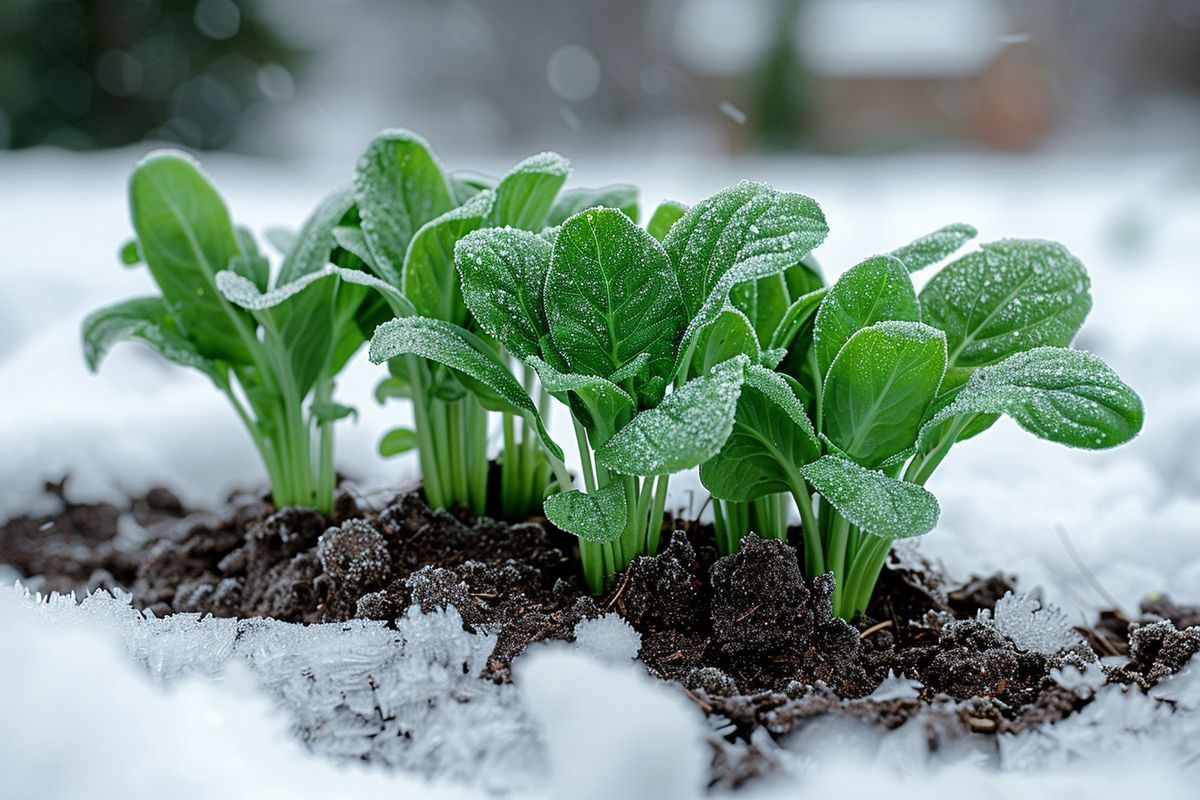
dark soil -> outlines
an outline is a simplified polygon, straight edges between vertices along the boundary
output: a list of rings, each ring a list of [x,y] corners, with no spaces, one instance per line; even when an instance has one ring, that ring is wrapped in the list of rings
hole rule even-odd
[[[367,618],[393,622],[414,604],[426,611],[453,605],[468,630],[498,630],[498,642],[483,677],[508,681],[512,660],[534,641],[571,638],[578,621],[610,611],[619,613],[642,635],[641,659],[649,673],[677,683],[699,707],[732,722],[723,739],[714,739],[714,773],[722,784],[734,785],[772,768],[769,756],[752,747],[731,748],[759,727],[780,738],[815,716],[840,713],[893,729],[923,711],[932,747],[943,737],[1012,731],[1065,717],[1090,701],[1052,680],[1052,668],[1093,664],[1101,656],[1129,656],[1125,664],[1105,667],[1108,681],[1146,689],[1182,668],[1200,646],[1200,609],[1178,606],[1162,595],[1145,601],[1137,621],[1108,612],[1082,634],[1088,643],[1052,656],[1022,650],[980,615],[1013,588],[1013,580],[999,575],[953,583],[931,564],[888,563],[869,614],[852,625],[831,616],[832,578],[804,579],[795,549],[783,542],[748,538],[735,556],[716,558],[710,529],[681,521],[657,557],[637,559],[604,598],[587,595],[577,569],[573,538],[538,520],[513,525],[428,508],[419,492],[405,493],[378,509],[343,492],[330,519],[305,509],[275,509],[264,497],[236,494],[223,515],[187,511],[171,492],[159,488],[123,507],[71,504],[60,485],[47,487],[62,507],[52,516],[14,518],[0,527],[0,563],[14,567],[33,589],[64,592],[120,587],[132,593],[134,605],[160,616],[180,611],[230,617],[264,616],[301,623]],[[919,689],[873,695],[891,674],[919,683]]]

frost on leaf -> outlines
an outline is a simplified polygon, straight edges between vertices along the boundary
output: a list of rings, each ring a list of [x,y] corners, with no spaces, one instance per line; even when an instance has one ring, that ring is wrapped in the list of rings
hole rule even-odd
[[[1140,398],[1106,363],[1090,353],[1058,347],[1043,347],[1016,354],[995,365],[976,370],[951,402],[940,410],[922,426],[918,441],[919,448],[928,449],[939,434],[941,426],[953,417],[970,414],[1008,414],[1024,429],[1040,438],[1083,449],[1103,449],[1118,445],[1134,437],[1142,426],[1144,412]]]
[[[922,487],[886,476],[881,472],[867,469],[852,462],[835,456],[826,456],[800,468],[801,475],[848,521],[867,533],[886,538],[904,538],[926,534],[936,525],[940,511],[936,498]]]
[[[459,277],[455,265],[455,246],[460,239],[482,226],[492,207],[495,196],[491,190],[483,190],[471,198],[466,204],[450,210],[421,226],[412,238],[405,256],[401,278],[403,291],[420,314],[461,324],[465,322],[466,312],[459,286]]]
[[[82,327],[85,358],[90,370],[95,371],[112,346],[121,341],[136,339],[147,343],[172,362],[202,371],[215,381],[224,380],[222,371],[215,362],[201,354],[194,343],[179,333],[162,299],[157,297],[132,298],[95,311],[86,318]]]
[[[551,495],[544,502],[544,511],[547,519],[555,525],[585,541],[603,544],[613,541],[621,535],[624,530],[627,517],[627,501],[623,484],[615,482],[590,493],[572,490]]]
[[[216,285],[224,297],[238,307],[253,311],[261,311],[280,305],[317,281],[334,276],[349,283],[366,286],[380,292],[394,308],[403,309],[405,313],[412,314],[411,307],[397,289],[366,272],[327,265],[321,269],[308,273],[293,281],[261,293],[252,281],[239,274],[228,270],[216,274]]]
[[[499,226],[509,226],[534,232],[543,226],[555,199],[570,173],[570,163],[558,153],[544,152],[525,159],[512,168],[496,186],[496,202],[491,214],[491,224]]]
[[[843,274],[824,296],[817,311],[813,331],[815,353],[821,373],[825,374],[841,349],[856,332],[882,321],[918,321],[921,316],[914,287],[903,264],[896,258],[889,256],[878,256],[863,261]]]
[[[963,246],[966,242],[975,237],[978,231],[972,226],[961,223],[952,223],[893,251],[889,254],[901,261],[909,272],[914,272],[943,260]]]
[[[976,367],[998,362],[1010,354],[1045,345],[1064,346],[1071,342],[1091,308],[1090,282],[1083,265],[1062,246],[1052,242],[1032,240],[1006,240],[988,244],[946,266],[931,279],[920,294],[922,320],[946,332],[950,351],[950,367]]]
[[[666,397],[660,405],[639,414],[613,436],[597,453],[597,460],[610,469],[625,475],[650,476],[673,473],[699,465],[715,455],[720,449],[732,430],[736,408],[749,362],[746,356],[739,355],[713,368],[707,375],[693,379]]]
[[[991,621],[996,628],[1022,650],[1053,656],[1065,650],[1086,646],[1084,639],[1074,628],[1065,614],[1057,607],[1046,605],[1024,593],[1016,594],[1010,591],[996,603],[994,611],[980,610],[979,618]]]
[[[472,232],[455,245],[455,261],[465,302],[479,325],[518,358],[524,359],[539,355],[539,342],[548,330],[542,305],[542,288],[551,253],[551,245],[537,235],[513,228],[491,228]]]

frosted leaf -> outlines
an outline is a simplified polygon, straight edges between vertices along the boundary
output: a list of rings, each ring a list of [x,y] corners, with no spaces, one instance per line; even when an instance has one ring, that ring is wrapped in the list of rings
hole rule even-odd
[[[950,367],[975,367],[995,363],[1009,355],[1043,345],[1065,346],[1071,342],[1091,308],[1090,281],[1082,264],[1058,243],[1033,240],[1005,240],[983,245],[980,250],[953,261],[933,276],[920,294],[922,320],[946,332],[950,351]]]
[[[319,270],[328,263],[330,254],[336,244],[332,231],[353,207],[354,193],[352,185],[344,185],[324,198],[306,220],[286,253],[277,278],[277,285],[286,285],[306,274]]]
[[[394,309],[407,315],[415,313],[406,299],[398,290],[368,273],[327,264],[319,270],[310,272],[287,284],[279,286],[263,293],[249,280],[240,274],[227,270],[217,273],[216,283],[223,296],[238,307],[253,311],[261,311],[276,307],[298,294],[317,281],[334,276],[346,282],[366,286],[380,292]]]
[[[1073,627],[1065,614],[1057,607],[1046,605],[1024,593],[1016,594],[1010,591],[996,603],[994,611],[980,610],[979,618],[992,621],[997,630],[1008,638],[1020,649],[1049,656],[1055,655],[1065,650],[1086,646],[1083,638]]]
[[[550,437],[536,408],[524,389],[486,345],[473,334],[448,322],[422,317],[404,317],[381,324],[374,333],[369,350],[369,359],[377,364],[402,355],[414,355],[440,363],[458,372],[489,410],[505,410],[499,406],[507,406],[516,413],[531,417],[534,421],[544,444],[557,459],[563,459],[562,450]]]
[[[961,223],[952,223],[893,251],[889,254],[901,261],[909,272],[914,272],[941,261],[959,249],[968,241],[977,235],[977,230],[972,226]]]
[[[623,483],[618,481],[594,491],[586,493],[576,490],[570,490],[551,495],[544,500],[544,512],[547,519],[559,528],[575,535],[584,541],[602,544],[616,540],[625,530],[627,519],[627,500]]]
[[[1116,446],[1136,436],[1142,426],[1144,411],[1140,398],[1106,363],[1090,353],[1058,347],[1042,347],[1013,355],[998,364],[977,369],[949,404],[938,411],[921,428],[917,446],[922,449],[930,448],[951,418],[971,414],[1008,414],[1025,430],[1041,438],[1074,447],[1100,449]]]
[[[918,322],[904,321],[886,321],[858,330],[845,344],[829,367],[822,390],[826,433],[830,441],[853,460],[869,467],[877,467],[911,448],[916,441],[923,417],[936,396],[946,368],[946,341],[942,332]]]
[[[867,469],[851,461],[834,456],[825,456],[800,468],[801,475],[848,521],[867,533],[886,538],[903,538],[922,535],[930,531],[936,525],[940,511],[936,498],[922,487],[886,476],[881,472]]]
[[[828,288],[819,288],[801,296],[791,303],[782,316],[770,340],[770,349],[786,349],[791,347],[795,338],[807,322],[819,309],[821,303],[828,292]]]
[[[421,226],[411,240],[405,256],[401,280],[402,291],[417,310],[418,314],[463,325],[466,320],[466,311],[459,285],[459,275],[455,265],[455,248],[458,241],[483,225],[492,207],[495,196],[491,190],[484,190],[472,197],[466,204],[450,210]]]
[[[887,702],[897,700],[904,700],[917,699],[921,696],[919,691],[924,685],[916,680],[907,679],[903,674],[896,676],[893,670],[889,669],[888,675],[882,683],[869,695],[867,699],[879,702]]]
[[[512,168],[496,186],[496,202],[491,215],[491,224],[498,226],[508,226],[531,231],[539,230],[545,223],[556,196],[571,172],[569,162],[559,154],[551,152],[543,152],[525,159]]]
[[[647,224],[647,231],[660,242],[664,240],[671,227],[689,210],[687,205],[678,201],[665,200],[656,208]]]
[[[692,380],[670,394],[655,408],[640,412],[595,453],[598,461],[608,468],[625,475],[650,476],[673,473],[699,465],[713,456],[719,451],[732,430],[737,403],[749,361],[745,355],[739,355],[715,367],[706,375]]]
[[[576,626],[574,633],[576,648],[601,661],[615,665],[628,664],[631,660],[636,658],[641,646],[641,636],[618,614],[612,613],[597,618],[581,620]]]
[[[920,309],[912,282],[903,264],[896,258],[889,256],[878,256],[863,261],[843,274],[824,296],[817,311],[813,332],[814,349],[821,374],[825,374],[842,348],[856,332],[881,321],[916,321],[921,319]]]
[[[455,245],[455,260],[465,303],[482,329],[499,341],[504,348],[522,360],[539,355],[541,339],[548,330],[542,303],[542,287],[550,260],[551,246],[539,236],[512,228],[491,228],[472,232]]]
[[[405,257],[410,241],[422,225],[449,210],[453,206],[442,170],[426,140],[406,130],[388,130],[375,137],[357,164],[355,180],[355,197],[361,219],[361,229],[383,279],[393,286],[399,286]]]
[[[164,357],[177,364],[199,370],[219,384],[225,380],[224,371],[213,361],[203,356],[195,344],[178,332],[163,300],[157,297],[132,298],[88,314],[82,326],[82,334],[85,358],[89,368],[95,371],[112,346],[121,341],[140,340],[150,345]]]
[[[651,355],[646,375],[633,386],[643,404],[653,400],[647,386],[652,378],[669,379],[677,345],[685,321],[678,283],[661,245],[619,211],[593,208],[566,220],[554,245],[543,294],[545,312],[552,341],[574,372],[603,376],[613,374],[642,352]]]
[[[614,184],[597,188],[577,188],[561,192],[552,207],[545,224],[551,228],[561,225],[570,217],[586,209],[600,207],[618,209],[636,223],[638,216],[638,202],[639,190],[635,186],[627,184]]]

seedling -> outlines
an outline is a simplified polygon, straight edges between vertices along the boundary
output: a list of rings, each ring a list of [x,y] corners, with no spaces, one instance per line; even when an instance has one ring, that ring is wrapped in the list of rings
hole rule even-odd
[[[130,211],[137,238],[121,250],[126,264],[144,262],[162,294],[131,299],[94,312],[83,322],[83,343],[88,367],[94,371],[113,344],[122,340],[141,340],[171,361],[201,371],[226,396],[255,443],[270,479],[276,506],[304,505],[328,512],[334,499],[333,423],[354,411],[333,401],[336,376],[372,330],[370,310],[384,303],[371,291],[390,292],[367,274],[327,264],[334,245],[327,230],[350,209],[348,194],[339,191],[322,203],[298,236],[290,239],[287,253],[275,278],[249,231],[232,224],[228,210],[214,187],[189,157],[175,152],[152,154],[135,168],[129,184]]]
[[[715,497],[743,504],[783,492],[792,494],[801,519],[805,568],[810,577],[831,570],[838,581],[833,597],[834,613],[849,619],[865,610],[894,539],[924,534],[935,526],[939,511],[935,497],[922,487],[955,443],[984,431],[1003,413],[1038,437],[1087,450],[1113,447],[1134,437],[1142,427],[1143,409],[1139,397],[1097,356],[1068,348],[1091,306],[1088,277],[1081,263],[1057,243],[1011,239],[986,245],[948,264],[917,294],[909,273],[942,261],[975,235],[971,227],[954,224],[887,255],[868,259],[845,273],[830,289],[819,288],[794,300],[773,333],[773,345],[790,348],[782,373],[751,366],[739,398],[733,431],[718,454],[700,467],[701,480]]]
[[[584,576],[593,592],[601,592],[634,557],[657,550],[670,474],[701,464],[719,451],[732,427],[739,394],[752,359],[742,352],[719,358],[719,348],[701,348],[701,333],[719,318],[735,285],[785,271],[824,239],[826,228],[820,209],[812,199],[745,182],[715,195],[687,212],[674,204],[658,209],[650,225],[660,235],[670,227],[662,243],[618,209],[594,207],[568,217],[559,227],[539,235],[511,228],[481,230],[464,237],[455,250],[465,301],[483,333],[537,372],[542,384],[571,414],[581,462],[582,491],[575,487],[563,464],[561,447],[545,433],[539,409],[513,374],[496,346],[462,327],[430,317],[396,319],[379,327],[372,341],[370,356],[376,363],[402,356],[418,356],[445,364],[497,407],[506,407],[539,431],[558,483],[543,505],[548,519],[579,537]]]

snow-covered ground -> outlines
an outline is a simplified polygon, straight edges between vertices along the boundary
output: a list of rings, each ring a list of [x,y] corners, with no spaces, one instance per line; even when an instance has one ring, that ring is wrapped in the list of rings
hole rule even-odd
[[[1101,355],[1144,396],[1146,431],[1130,445],[1106,454],[1071,451],[1034,440],[1008,422],[958,448],[929,485],[942,502],[942,522],[919,546],[958,574],[1003,570],[1077,618],[1114,600],[1132,611],[1141,595],[1166,590],[1182,601],[1200,602],[1200,326],[1195,254],[1200,252],[1200,157],[1197,153],[1084,155],[1061,153],[1027,159],[962,155],[844,160],[660,159],[649,163],[579,161],[575,180],[589,184],[638,178],[648,206],[664,196],[691,202],[744,176],[817,197],[831,224],[830,240],[817,252],[830,275],[951,221],[971,222],[985,240],[1011,236],[1056,238],[1082,258],[1092,275],[1095,306],[1078,344]],[[38,507],[41,481],[71,474],[70,492],[78,499],[112,498],[165,483],[193,504],[215,505],[233,488],[261,482],[260,465],[233,416],[202,378],[167,365],[136,345],[115,350],[97,378],[86,373],[78,340],[79,321],[91,307],[151,289],[147,275],[118,267],[114,252],[128,234],[123,183],[138,151],[93,156],[52,153],[0,154],[0,236],[5,243],[0,303],[0,518]],[[477,791],[378,769],[352,768],[307,753],[283,732],[294,721],[266,701],[238,659],[221,649],[218,623],[205,623],[212,661],[179,671],[152,662],[151,626],[114,607],[50,611],[16,594],[0,594],[0,796],[61,797],[112,791],[131,797],[226,795],[235,776],[266,797],[446,796]],[[645,782],[656,769],[683,776],[704,752],[698,742],[704,721],[665,689],[563,647],[518,662],[522,713],[547,747],[533,756],[551,778],[544,796],[579,796],[580,785],[600,796],[690,797],[700,790],[695,783],[673,781],[675,794]],[[1163,796],[1188,796],[1185,769],[1171,749],[1155,754],[1137,743],[1162,740],[1139,729],[1197,735],[1162,722],[1141,699],[1115,695],[1075,724],[1077,733],[1127,727],[1129,745],[1105,756],[1029,773],[995,773],[978,753],[960,753],[928,770],[912,733],[880,736],[831,724],[806,733],[787,763],[815,795],[875,795],[878,782],[898,780],[931,796],[1144,793],[1152,780]],[[322,192],[348,174],[352,164],[291,166],[214,156],[204,160],[240,221],[258,229],[275,224],[296,225]],[[378,434],[405,414],[401,406],[377,407],[368,398],[378,370],[360,359],[339,386],[340,399],[359,405],[360,419],[339,429],[339,466],[369,487],[414,479],[412,461],[382,462],[373,453]],[[702,493],[694,479],[674,482],[677,505],[698,507]],[[1198,678],[1186,674],[1165,689],[1195,697]],[[794,788],[763,785],[750,796],[787,796]],[[136,658],[166,681],[167,691],[149,682]],[[449,164],[501,171],[506,163],[460,163]],[[607,710],[612,726],[584,724]],[[141,784],[129,783],[134,766],[147,770]]]

